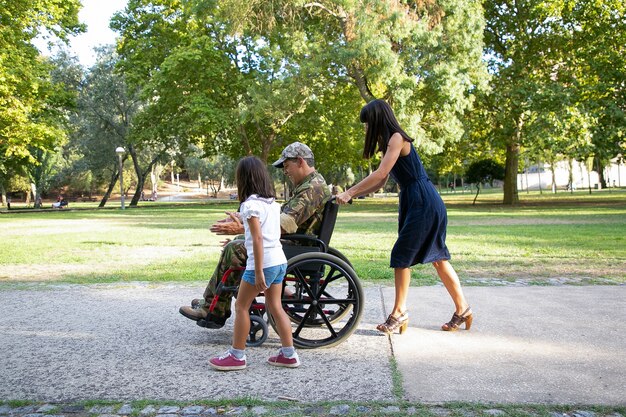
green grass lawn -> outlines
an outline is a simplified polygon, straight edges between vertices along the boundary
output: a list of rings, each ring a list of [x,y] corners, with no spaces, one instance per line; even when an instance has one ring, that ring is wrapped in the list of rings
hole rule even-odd
[[[170,205],[151,203],[135,209],[87,210],[50,210],[43,212],[3,212],[0,219],[3,240],[0,256],[0,281],[9,282],[39,281],[88,283],[128,281],[194,281],[208,279],[218,259],[222,237],[214,235],[207,230],[211,223],[224,216],[224,211],[236,210],[236,202]],[[448,207],[449,221],[447,242],[452,256],[452,263],[465,283],[484,284],[521,280],[536,284],[548,283],[555,278],[570,278],[572,282],[593,283],[626,283],[626,192],[604,191],[590,194],[580,191],[574,194],[520,194],[523,203],[513,208],[499,205],[502,195],[494,192],[481,194],[476,205],[472,205],[473,195],[468,193],[442,194]],[[388,266],[390,250],[396,238],[397,218],[396,198],[391,197],[357,200],[352,206],[343,206],[340,211],[332,244],[350,259],[362,280],[391,283],[393,275]],[[420,265],[413,268],[414,285],[427,285],[438,281],[431,265]],[[72,207],[95,207],[92,202]]]

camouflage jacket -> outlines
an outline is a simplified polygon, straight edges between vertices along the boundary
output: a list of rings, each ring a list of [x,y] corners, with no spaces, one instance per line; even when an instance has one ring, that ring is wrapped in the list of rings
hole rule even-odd
[[[322,175],[315,171],[306,177],[293,191],[293,196],[285,202],[281,209],[281,227],[287,233],[312,234],[317,236],[320,224],[325,203],[331,196],[328,185]]]

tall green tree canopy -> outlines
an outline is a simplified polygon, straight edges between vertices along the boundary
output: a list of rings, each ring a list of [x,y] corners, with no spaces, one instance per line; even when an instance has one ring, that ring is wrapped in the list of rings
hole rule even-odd
[[[178,136],[202,144],[208,153],[229,152],[233,157],[252,152],[267,160],[277,156],[283,146],[296,139],[310,143],[319,160],[332,160],[334,164],[359,164],[362,135],[358,122],[358,111],[365,102],[377,97],[389,100],[402,122],[424,150],[438,150],[445,143],[462,137],[462,114],[472,105],[472,93],[483,85],[486,73],[481,59],[483,22],[480,3],[476,1],[414,1],[410,2],[338,0],[319,2],[291,1],[266,1],[131,0],[126,10],[115,17],[112,26],[121,34],[119,48],[125,71],[131,72],[129,79],[141,85],[149,103],[144,112],[151,125],[169,129],[157,134]]]
[[[517,203],[517,177],[521,148],[526,147],[531,155],[538,155],[549,149],[548,160],[561,153],[565,157],[583,160],[595,154],[615,156],[623,148],[625,67],[623,58],[626,36],[625,6],[623,1],[615,0],[581,1],[577,0],[488,0],[484,2],[486,25],[485,33],[486,52],[493,77],[492,93],[483,97],[480,104],[490,129],[487,133],[493,140],[493,144],[506,150],[506,174],[504,188],[504,204]]]
[[[602,176],[602,168],[609,159],[626,154],[626,59],[626,2],[619,0],[604,0],[595,2],[570,1],[566,3],[564,14],[565,22],[572,28],[570,53],[565,56],[565,70],[571,71],[571,78],[576,80],[577,92],[577,100],[580,104],[580,112],[586,115],[590,123],[592,150],[593,154],[601,165],[598,174]]]
[[[58,90],[51,79],[52,64],[46,59],[42,57],[32,41],[36,36],[44,32],[63,41],[70,35],[79,33],[84,28],[78,21],[79,0],[0,0],[0,174],[8,169],[38,162],[32,152],[36,150],[44,151],[54,148],[59,137],[65,137],[65,132],[59,125],[59,120],[52,120],[54,111],[49,111],[63,100],[63,92]]]

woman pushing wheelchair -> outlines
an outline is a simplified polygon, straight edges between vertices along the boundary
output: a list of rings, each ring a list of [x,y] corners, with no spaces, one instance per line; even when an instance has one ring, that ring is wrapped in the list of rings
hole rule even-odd
[[[412,144],[413,140],[402,129],[396,119],[390,106],[384,100],[373,100],[363,107],[360,114],[360,121],[366,125],[366,131],[363,157],[369,159],[377,152],[384,154],[378,168],[356,185],[336,196],[337,203],[344,204],[355,198],[377,190],[382,187],[390,174],[400,186],[398,238],[391,252],[390,266],[394,268],[395,290],[394,306],[386,321],[377,326],[378,330],[385,333],[404,332],[408,326],[409,318],[406,302],[410,281],[410,267],[416,264],[432,263],[455,305],[455,311],[450,321],[441,326],[443,331],[455,331],[464,323],[467,330],[472,326],[473,314],[463,294],[458,276],[449,261],[450,254],[445,243],[447,222],[447,215],[445,205],[427,175],[420,159]]]

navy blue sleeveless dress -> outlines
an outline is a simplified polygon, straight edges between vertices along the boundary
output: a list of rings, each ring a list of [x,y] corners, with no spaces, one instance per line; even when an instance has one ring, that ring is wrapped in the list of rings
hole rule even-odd
[[[398,238],[392,250],[390,265],[393,268],[409,267],[416,264],[450,259],[450,254],[445,243],[447,222],[447,213],[443,201],[428,177],[421,161],[412,144],[410,153],[404,157],[400,156],[389,174],[399,185],[401,190],[399,196],[399,213]]]

